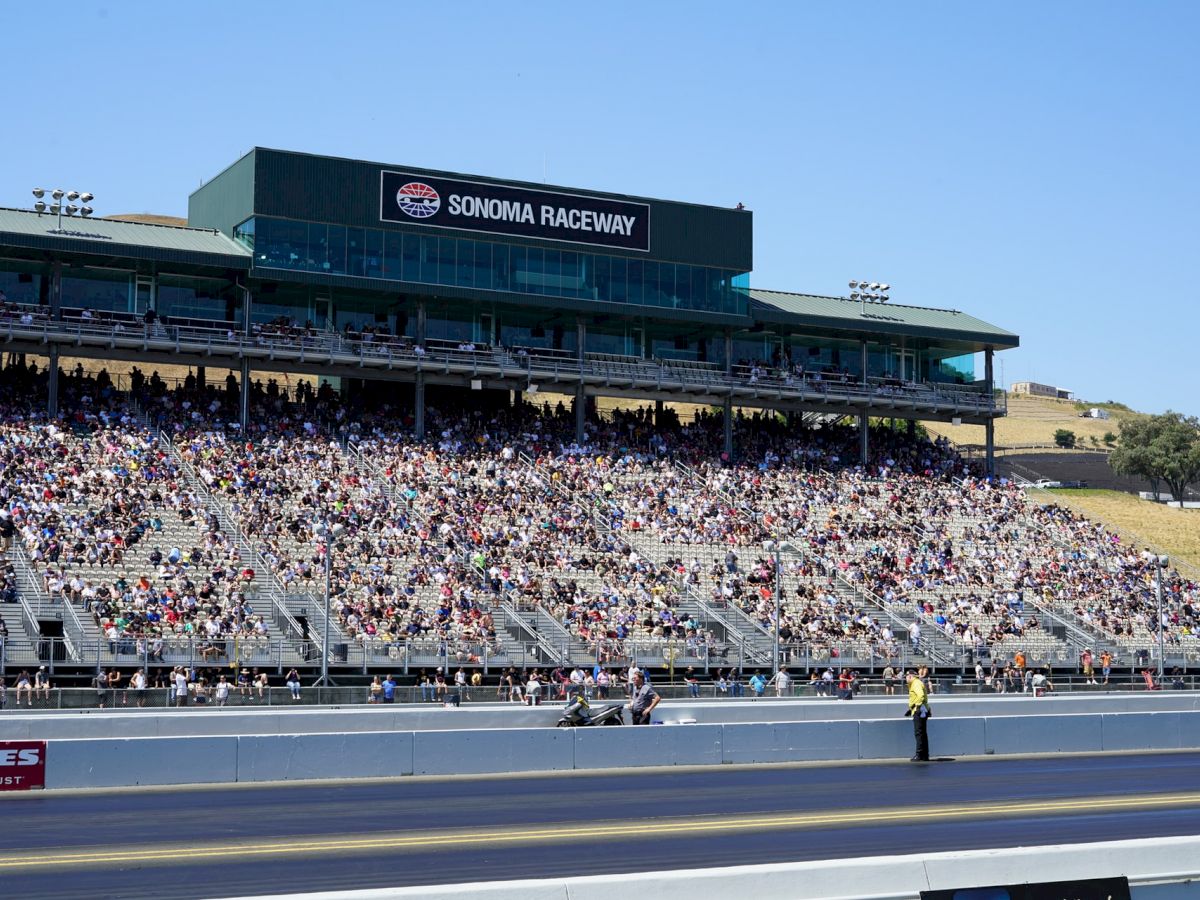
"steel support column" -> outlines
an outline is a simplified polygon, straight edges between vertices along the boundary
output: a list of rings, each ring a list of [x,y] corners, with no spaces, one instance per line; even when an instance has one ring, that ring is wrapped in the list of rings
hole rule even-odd
[[[866,386],[868,378],[868,347],[867,343],[864,339],[860,344],[861,372],[861,383]]]
[[[415,374],[414,393],[414,430],[417,440],[423,440],[425,436],[425,377],[423,372],[419,371]],[[427,320],[425,299],[421,298],[417,302],[416,314],[417,314],[415,341],[417,346],[424,347],[426,340],[426,332]]]
[[[724,431],[724,452],[727,460],[732,463],[734,456],[733,433],[733,420],[732,397],[725,397],[723,409],[724,421],[723,425]]]
[[[59,364],[60,351],[57,343],[49,343],[48,348],[48,377],[47,412],[52,417],[56,417],[58,412]]]
[[[585,438],[586,404],[586,398],[584,385],[582,381],[576,384],[574,399],[575,427],[575,437],[576,443],[582,445]]]
[[[991,413],[985,427],[986,474],[990,477],[995,476],[994,441],[994,414],[995,404],[994,381],[994,350],[989,346],[985,351],[985,386],[988,393],[988,406]]]
[[[859,447],[860,463],[865,466],[868,462],[869,458],[869,418],[866,412],[859,413]]]
[[[425,376],[423,372],[418,371],[415,376],[414,391],[414,430],[417,440],[423,440],[425,436]]]
[[[250,363],[249,358],[243,356],[240,366],[240,404],[239,421],[244,436],[248,427],[251,383],[250,385]]]
[[[656,427],[662,427],[663,425],[664,402],[661,400],[655,400],[654,417],[654,423]]]
[[[57,321],[61,320],[62,274],[62,262],[54,262],[51,269],[49,285],[49,296],[50,316],[52,320]]]
[[[582,380],[585,356],[587,332],[586,323],[582,316],[578,316],[576,321],[577,329],[577,358],[580,368],[580,381],[576,387],[574,404],[575,410],[575,439],[578,444],[582,444],[585,436],[586,408],[586,397]]]

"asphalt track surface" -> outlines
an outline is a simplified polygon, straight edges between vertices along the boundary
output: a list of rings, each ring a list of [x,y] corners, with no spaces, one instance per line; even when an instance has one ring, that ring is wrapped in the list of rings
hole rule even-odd
[[[0,895],[15,898],[196,898],[672,869],[1196,834],[1200,829],[1200,752],[898,763],[836,764],[639,771],[542,776],[391,780],[386,782],[0,795]]]

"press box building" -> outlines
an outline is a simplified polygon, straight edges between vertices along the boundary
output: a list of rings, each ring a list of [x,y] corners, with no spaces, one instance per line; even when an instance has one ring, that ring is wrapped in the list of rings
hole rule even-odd
[[[1017,336],[963,312],[753,288],[753,215],[750,211],[503,180],[403,166],[255,148],[191,195],[187,228],[96,219],[65,221],[26,210],[0,209],[0,286],[11,304],[50,311],[29,324],[10,314],[0,335],[7,349],[58,358],[65,355],[233,368],[245,386],[260,373],[281,372],[403,383],[421,432],[427,390],[524,390],[539,389],[574,395],[581,428],[587,397],[608,396],[844,416],[955,420],[988,426],[1004,412],[1003,396],[992,390],[992,353],[1018,345]],[[306,337],[278,335],[261,326],[282,320],[312,327]],[[148,329],[139,323],[150,308],[167,324]],[[361,338],[367,325],[396,337]]]

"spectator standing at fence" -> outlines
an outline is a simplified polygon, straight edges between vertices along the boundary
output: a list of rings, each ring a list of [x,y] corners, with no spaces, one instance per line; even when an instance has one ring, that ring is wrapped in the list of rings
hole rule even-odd
[[[692,666],[689,666],[684,677],[684,681],[687,686],[689,697],[694,698],[699,698],[700,694],[699,685],[699,681]]]
[[[145,707],[145,693],[147,685],[147,677],[144,669],[139,669],[131,676],[130,683],[130,687],[133,691],[136,699],[136,705],[140,708]]]
[[[1082,672],[1087,684],[1092,685],[1096,685],[1094,669],[1094,657],[1093,652],[1089,646],[1082,651],[1080,658]]]
[[[779,670],[772,679],[776,690],[776,697],[785,697],[790,695],[791,681],[791,677],[785,667]]]
[[[110,698],[114,709],[117,704],[118,693],[120,688],[121,678],[120,671],[114,667],[108,672],[108,685]],[[127,696],[121,695],[121,706],[126,705]]]
[[[215,696],[216,702],[219,707],[226,707],[230,692],[230,685],[225,675],[221,675],[215,689]]]
[[[749,681],[749,686],[756,700],[764,696],[767,682],[759,671],[755,671]]]
[[[182,666],[178,666],[175,670],[175,707],[185,706],[187,702],[187,674]]]
[[[2,676],[0,676],[0,709],[5,709],[7,705],[7,686],[6,679]]]
[[[368,704],[379,704],[382,700],[383,692],[383,688],[380,677],[376,675],[369,686],[367,700]]]
[[[882,672],[882,681],[885,695],[894,695],[897,675],[895,668],[889,663]]]
[[[395,693],[397,684],[390,672],[382,683],[381,687],[382,697],[383,704],[393,704],[395,701]]]
[[[633,725],[647,725],[651,723],[652,713],[662,699],[647,682],[643,673],[638,672],[634,677],[631,689],[630,710]]]
[[[1100,662],[1101,660],[1101,669],[1103,681],[1102,683],[1106,685],[1109,683],[1113,659],[1112,655],[1107,649],[1101,652]]]
[[[243,704],[250,694],[251,677],[249,671],[243,667],[239,667],[237,672],[236,681],[239,693],[243,699]]]
[[[529,676],[525,691],[526,701],[527,705],[534,706],[540,705],[542,696],[542,684],[538,670],[533,670]]]
[[[256,669],[253,681],[257,690],[258,699],[264,699],[266,691],[269,686],[269,675],[265,672],[260,672]]]
[[[96,691],[98,707],[102,709],[106,707],[108,691],[108,675],[105,669],[101,669],[93,679],[93,685]],[[18,680],[17,706],[20,707],[20,699],[21,681]],[[23,678],[27,673],[22,673]]]
[[[930,761],[927,724],[930,713],[929,709],[928,692],[924,679],[928,677],[928,669],[922,666],[915,675],[910,671],[907,676],[908,690],[908,706],[905,715],[912,717],[914,726],[915,752],[910,761]]]

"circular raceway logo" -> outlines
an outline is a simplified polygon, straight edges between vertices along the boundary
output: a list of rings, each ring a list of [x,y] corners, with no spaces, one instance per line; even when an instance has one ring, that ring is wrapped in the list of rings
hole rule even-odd
[[[408,182],[397,191],[396,200],[401,211],[413,218],[427,218],[436,214],[440,207],[440,197],[437,191],[430,186],[420,182]]]

